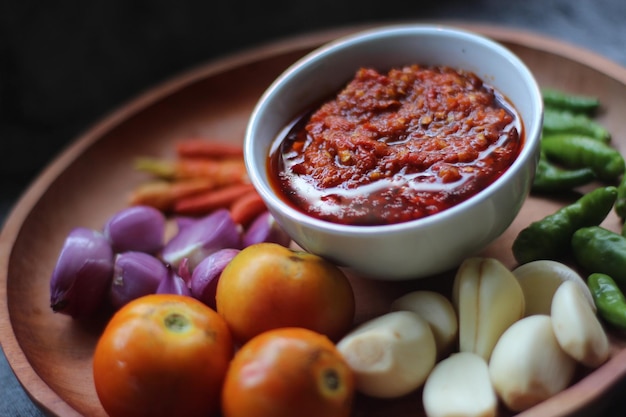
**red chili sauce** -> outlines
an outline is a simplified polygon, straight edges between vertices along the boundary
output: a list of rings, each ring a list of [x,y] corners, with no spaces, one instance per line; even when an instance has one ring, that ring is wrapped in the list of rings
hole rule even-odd
[[[390,70],[386,75],[369,68],[360,69],[355,76],[337,96],[296,121],[277,141],[270,156],[269,169],[276,187],[288,202],[303,212],[320,219],[349,225],[376,225],[397,223],[425,217],[442,211],[471,197],[492,183],[505,172],[519,154],[523,140],[521,120],[513,107],[496,91],[474,74],[445,67],[424,67],[414,65]]]

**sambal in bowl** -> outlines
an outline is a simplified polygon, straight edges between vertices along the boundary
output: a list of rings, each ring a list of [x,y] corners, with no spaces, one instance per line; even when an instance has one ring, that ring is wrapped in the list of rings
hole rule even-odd
[[[536,79],[520,59],[499,43],[472,32],[444,26],[415,24],[388,26],[357,33],[324,45],[293,64],[266,91],[251,114],[244,142],[244,155],[250,179],[277,221],[300,247],[368,276],[388,280],[421,278],[449,270],[488,245],[506,230],[518,213],[529,192],[538,159],[543,105]]]

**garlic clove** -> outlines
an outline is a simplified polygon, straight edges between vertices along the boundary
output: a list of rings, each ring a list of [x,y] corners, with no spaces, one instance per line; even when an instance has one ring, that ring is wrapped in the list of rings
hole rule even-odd
[[[498,400],[490,380],[487,362],[481,357],[468,351],[454,354],[438,363],[428,377],[425,383],[422,396],[424,409],[427,417],[495,417],[497,413]]]
[[[480,258],[476,257],[468,259],[462,263],[457,272],[453,286],[453,301],[458,315],[459,325],[459,350],[463,352],[474,352],[488,361],[495,344],[504,331],[523,316],[525,302],[523,292],[517,280],[510,271],[498,260],[491,258]]]
[[[525,316],[537,314],[545,314],[549,315],[551,310],[552,298],[558,287],[564,282],[571,281],[577,284],[595,313],[596,309],[590,290],[581,276],[574,270],[568,266],[560,262],[551,260],[537,260],[519,266],[512,271],[520,284],[524,293],[526,302],[525,312]]]
[[[338,342],[337,347],[355,375],[357,390],[366,395],[381,398],[393,398],[405,395],[421,387],[435,364],[436,350],[435,338],[427,322],[417,314],[409,311],[396,311],[380,316],[362,324]]]
[[[489,373],[494,388],[499,397],[510,410],[518,412],[526,410],[560,392],[568,386],[572,380],[577,363],[560,347],[553,330],[552,319],[546,315],[532,315],[524,318],[516,322],[504,332],[494,349],[489,362]]]
[[[610,352],[609,340],[605,331],[578,285],[571,281],[566,281],[559,286],[554,295],[551,306],[551,313],[553,328],[557,340],[564,351],[576,360],[586,366],[594,368],[602,364],[608,359]]]
[[[441,294],[433,291],[413,291],[402,296],[392,302],[391,307],[391,311],[399,311],[403,310],[415,312],[427,321],[433,333],[437,347],[438,357],[442,357],[450,352],[456,343],[458,334],[458,322],[454,308],[450,300]]]

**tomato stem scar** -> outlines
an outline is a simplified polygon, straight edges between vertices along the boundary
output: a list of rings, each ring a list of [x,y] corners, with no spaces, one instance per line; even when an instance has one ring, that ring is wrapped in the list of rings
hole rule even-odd
[[[178,333],[184,332],[189,328],[190,324],[188,317],[178,313],[172,313],[167,315],[164,319],[164,323],[168,330]]]
[[[323,374],[324,383],[327,389],[334,392],[338,390],[341,386],[341,382],[338,373],[333,369],[326,369]]]

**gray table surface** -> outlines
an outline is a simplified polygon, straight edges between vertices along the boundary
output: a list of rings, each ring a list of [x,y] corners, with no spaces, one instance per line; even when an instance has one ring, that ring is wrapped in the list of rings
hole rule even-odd
[[[114,108],[131,99],[149,86],[173,76],[191,66],[237,49],[243,49],[303,32],[358,23],[413,19],[419,20],[448,19],[494,24],[529,30],[590,49],[626,67],[626,0],[541,0],[511,1],[483,0],[471,1],[401,2],[388,11],[381,11],[379,3],[363,0],[359,2],[319,2],[280,1],[252,2],[232,0],[226,6],[214,5],[210,2],[190,2],[172,3],[157,1],[136,9],[122,1],[112,1],[71,8],[8,0],[0,5],[0,156],[12,155],[0,167],[0,225],[4,222],[14,204],[36,174],[79,133]],[[4,356],[0,353],[0,417],[43,416],[19,384]],[[625,381],[615,392],[610,407],[602,414],[609,417],[626,416]],[[155,42],[172,56],[129,64],[131,57],[143,57]],[[80,88],[88,71],[101,76],[100,88]],[[112,68],[102,68],[101,62],[93,56],[93,50],[104,55]],[[177,48],[176,41],[186,40],[196,43],[186,48]],[[68,53],[58,48],[51,53],[50,47],[66,42]],[[360,4],[358,14],[351,8]]]

